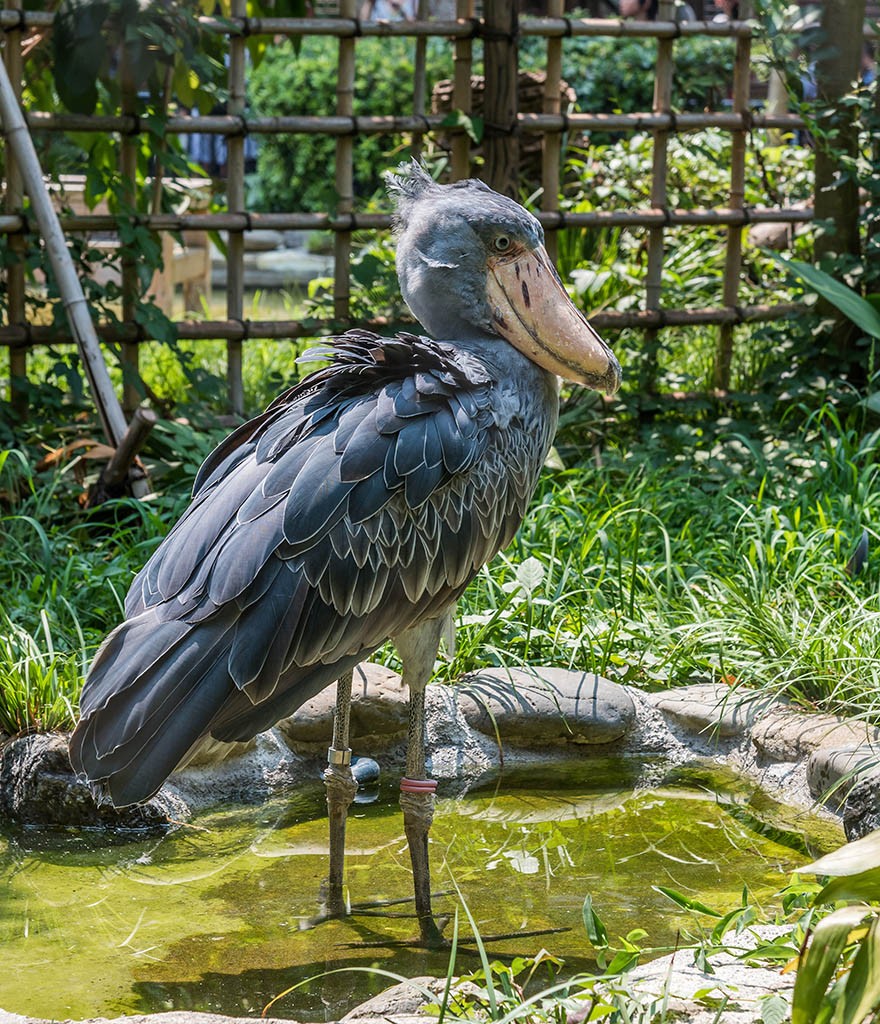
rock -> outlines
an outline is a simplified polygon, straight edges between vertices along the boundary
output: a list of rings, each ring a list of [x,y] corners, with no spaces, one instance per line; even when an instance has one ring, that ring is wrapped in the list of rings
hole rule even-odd
[[[752,742],[760,753],[768,759],[778,761],[797,761],[808,756],[820,748],[854,748],[863,744],[873,743],[880,749],[878,730],[868,728],[864,723],[847,721],[828,714],[803,714],[790,707],[778,707],[761,716],[755,723],[751,732]]]
[[[820,747],[811,754],[807,763],[807,778],[811,794],[831,806],[839,807],[845,802],[850,791],[861,781],[876,771],[878,760],[878,751],[867,745],[845,747]]]
[[[488,669],[464,677],[457,688],[465,719],[471,727],[487,735],[515,744],[570,744],[604,745],[624,738],[634,722],[635,710],[632,698],[622,686],[595,675],[551,667],[532,668]]]
[[[370,663],[363,663],[355,669],[352,690],[351,723],[351,745],[355,751],[373,754],[397,745],[406,738],[408,723],[408,695],[398,674],[387,668]],[[324,755],[331,741],[336,688],[331,685],[298,709],[294,715],[279,722],[277,728],[290,748],[299,753]]]
[[[364,1024],[368,1021],[386,1021],[392,1016],[397,1023],[416,1015],[421,1023],[427,1018],[419,1013],[424,1005],[437,999],[442,993],[446,980],[428,976],[414,978],[386,989],[352,1010],[342,1018],[343,1024]]]
[[[720,684],[698,684],[664,691],[652,696],[652,703],[668,719],[685,731],[699,734],[709,740],[739,736],[748,731],[775,700],[753,691],[734,691],[728,685]]]
[[[250,252],[272,251],[282,248],[284,244],[284,234],[278,231],[261,229],[243,232],[245,251]]]
[[[380,767],[377,761],[368,757],[353,757],[351,764],[351,774],[360,787],[378,785],[380,775]]]
[[[693,950],[681,950],[635,968],[625,976],[623,987],[634,994],[633,1007],[648,1004],[654,999],[662,1001],[668,1012],[668,1019],[689,1024],[752,1024],[763,1019],[761,1010],[767,996],[778,993],[789,1003],[795,979],[793,973],[782,974],[779,970],[748,964],[726,951],[710,956],[713,974],[705,973],[693,964]],[[738,936],[729,931],[722,941],[736,952],[754,948],[758,941],[770,940],[786,931],[785,926],[756,926]]]
[[[849,842],[863,837],[880,827],[880,773],[875,772],[871,776],[856,784],[847,796],[843,808],[843,827]]]
[[[160,796],[169,795],[193,812],[225,802],[249,804],[268,798],[275,793],[292,789],[305,779],[319,778],[319,771],[315,765],[292,752],[277,729],[259,734],[252,742],[238,744],[222,744],[218,746],[245,748],[234,756],[228,755],[221,760],[200,760],[174,772],[160,791]]]
[[[17,822],[34,825],[99,826],[133,829],[161,830],[167,828],[170,817],[179,818],[187,812],[174,801],[164,796],[157,797],[140,806],[116,809],[107,804],[98,807],[87,784],[77,780],[69,763],[67,739],[58,733],[28,735],[9,742],[0,753],[0,813]]]

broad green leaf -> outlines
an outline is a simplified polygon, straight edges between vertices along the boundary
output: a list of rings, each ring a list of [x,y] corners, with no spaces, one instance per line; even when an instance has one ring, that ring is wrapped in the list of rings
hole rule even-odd
[[[850,900],[869,901],[880,900],[880,868],[873,868],[860,874],[850,875],[842,875],[831,880],[818,894],[814,899],[817,904],[833,903],[839,900]]]
[[[863,838],[847,844],[804,867],[798,869],[799,873],[811,873],[827,875],[848,875],[859,874],[876,867],[880,867],[880,830],[875,830]]]
[[[543,583],[545,576],[545,570],[543,565],[536,557],[528,557],[517,567],[516,574],[517,581],[525,594],[530,595]]]
[[[662,886],[651,886],[654,890],[664,895],[677,905],[685,909],[708,915],[717,918],[723,918],[720,912],[709,907],[698,900],[690,898],[675,890]]]
[[[828,984],[836,968],[853,928],[859,925],[865,915],[865,907],[844,907],[819,922],[813,932],[811,942],[799,965],[793,996],[791,1024],[813,1024],[821,1007]]]
[[[787,1018],[789,1009],[787,1000],[779,993],[774,993],[761,999],[760,1010],[761,1020],[762,1024],[781,1024]]]
[[[588,937],[591,943],[594,947],[601,948],[607,947],[608,943],[608,935],[607,930],[603,923],[593,909],[591,896],[587,895],[585,898],[582,911],[583,920]]]
[[[875,917],[867,935],[860,945],[852,964],[843,999],[842,1024],[859,1024],[880,1007],[880,917]]]
[[[799,277],[814,291],[838,309],[871,337],[880,339],[880,315],[873,305],[852,289],[825,272],[811,265],[786,258],[776,253],[769,253],[775,261]]]

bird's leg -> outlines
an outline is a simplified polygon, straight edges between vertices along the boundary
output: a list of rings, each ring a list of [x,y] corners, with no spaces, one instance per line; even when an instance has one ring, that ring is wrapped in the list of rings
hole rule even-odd
[[[343,878],[346,822],[348,810],[358,789],[350,768],[349,726],[353,672],[349,671],[338,679],[332,744],[328,751],[328,766],[324,772],[329,821],[329,872],[327,887],[326,909],[328,916],[336,917],[344,915],[347,909],[343,891]]]
[[[418,920],[422,945],[434,949],[445,942],[432,914],[428,843],[429,830],[432,823],[436,782],[427,778],[425,743],[425,689],[432,670],[439,642],[445,623],[445,617],[427,621],[394,638],[403,666],[403,677],[410,691],[410,705],[406,777],[402,779],[400,800],[413,871],[415,907]]]

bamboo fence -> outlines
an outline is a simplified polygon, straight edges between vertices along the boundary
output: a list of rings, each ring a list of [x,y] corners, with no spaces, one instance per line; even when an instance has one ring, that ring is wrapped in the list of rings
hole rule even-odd
[[[744,205],[744,173],[747,133],[754,128],[793,130],[803,125],[798,116],[754,112],[750,100],[752,23],[744,18],[726,24],[672,21],[673,0],[661,0],[657,22],[565,17],[563,0],[548,0],[549,17],[516,18],[516,5],[504,0],[484,0],[482,18],[474,17],[474,0],[457,0],[454,22],[426,18],[427,2],[420,0],[418,21],[364,22],[357,19],[358,0],[340,0],[338,18],[246,18],[246,0],[233,0],[231,19],[201,18],[205,31],[226,35],[229,46],[229,102],[226,114],[170,117],[166,132],[214,134],[225,137],[229,157],[226,212],[172,214],[153,212],[136,217],[134,222],[160,232],[219,231],[228,232],[226,321],[177,322],[180,339],[226,339],[228,402],[234,413],[243,413],[242,352],[249,338],[302,338],[350,326],[350,271],[353,232],[360,229],[388,230],[390,216],[355,211],[353,171],[357,139],[367,135],[410,133],[416,142],[439,129],[445,116],[426,112],[425,51],[429,36],[446,39],[454,54],[453,107],[467,115],[472,111],[471,80],[475,41],[482,41],[486,72],[484,178],[499,191],[517,195],[520,138],[536,134],[542,137],[542,204],[538,216],[547,231],[550,250],[555,253],[556,232],[569,228],[617,226],[648,229],[648,268],[644,311],[606,311],[592,318],[603,331],[632,327],[646,332],[644,379],[649,387],[654,372],[659,332],[665,327],[699,324],[719,326],[715,386],[728,388],[735,328],[737,324],[790,317],[801,308],[792,304],[742,306],[738,303],[743,228],[756,223],[798,223],[811,219],[810,209]],[[316,228],[334,232],[334,321],[255,320],[244,317],[244,232]],[[252,117],[245,110],[245,39],[260,35],[285,38],[320,35],[338,38],[336,112],[331,116]],[[573,213],[559,210],[561,146],[566,133],[590,131],[651,132],[654,151],[649,207]],[[324,134],[336,138],[335,179],[338,201],[335,214],[310,212],[258,213],[246,209],[244,183],[246,134]],[[559,108],[562,54],[567,37],[655,38],[657,51],[654,103],[651,112],[627,114],[570,113]],[[661,283],[668,233],[684,225],[712,225],[727,228],[726,258],[720,306],[708,309],[663,308]],[[716,208],[677,210],[667,205],[667,146],[670,134],[713,128],[732,134],[729,196]],[[356,117],[353,104],[358,38],[403,36],[414,40],[416,70],[412,113]],[[727,38],[736,49],[732,110],[678,113],[670,108],[676,39],[691,36]],[[122,175],[132,182],[139,125],[122,66],[122,105],[118,116],[89,116],[28,111],[26,117],[30,133],[87,131],[119,134]],[[23,266],[14,259],[7,271],[8,322],[0,328],[0,346],[8,347],[11,378],[26,376],[28,348],[71,340],[57,329],[27,322]],[[137,268],[128,260],[122,266],[122,322],[98,324],[98,337],[120,345],[124,371],[124,405],[129,414],[137,403],[138,349],[151,335],[135,318]],[[546,40],[546,74],[542,113],[521,114],[517,104],[518,39],[530,36]],[[6,69],[20,96],[23,36],[29,28],[51,29],[52,13],[22,11],[22,0],[8,0],[0,14]],[[25,221],[20,171],[7,145],[5,199],[0,218],[0,232],[8,233],[13,254],[22,252]],[[118,231],[117,217],[97,213],[62,217],[64,232]],[[470,139],[463,130],[451,137],[451,177],[458,180],[471,172]],[[23,410],[24,393],[14,390],[12,400]],[[377,318],[370,324],[380,329],[395,326]]]

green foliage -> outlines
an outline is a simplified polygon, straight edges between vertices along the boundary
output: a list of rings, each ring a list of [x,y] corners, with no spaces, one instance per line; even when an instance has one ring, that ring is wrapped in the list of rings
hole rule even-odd
[[[874,1016],[880,1008],[880,838],[880,832],[874,832],[804,867],[801,872],[834,876],[813,899],[816,905],[851,901],[819,920],[809,932],[809,945],[801,955],[792,1004],[791,1024],[811,1024],[833,1020],[842,1024],[858,1024]]]
[[[562,77],[576,91],[576,109],[587,112],[622,113],[642,112],[652,110],[658,44],[654,40],[587,37],[566,39],[562,60]],[[733,73],[734,42],[730,40],[694,37],[678,39],[675,44],[675,70],[672,99],[674,108],[678,110],[718,109],[729,92]],[[526,38],[519,43],[524,68],[543,69],[547,44],[539,38]],[[596,141],[608,141],[607,135],[601,132]]]
[[[269,136],[262,138],[251,201],[256,208],[271,210],[327,210],[335,207],[334,169],[336,140],[333,136],[301,135]],[[251,77],[249,92],[255,116],[331,115],[335,113],[338,42],[328,37],[306,37],[295,56],[287,46],[273,47]],[[355,115],[406,113],[412,109],[413,40],[366,38],[358,41],[354,101]],[[360,137],[354,151],[354,181],[356,197],[366,201],[382,190],[381,174],[384,169],[409,155],[399,136],[373,135]],[[431,40],[427,50],[428,90],[439,79],[450,76],[452,68],[448,47]]]

